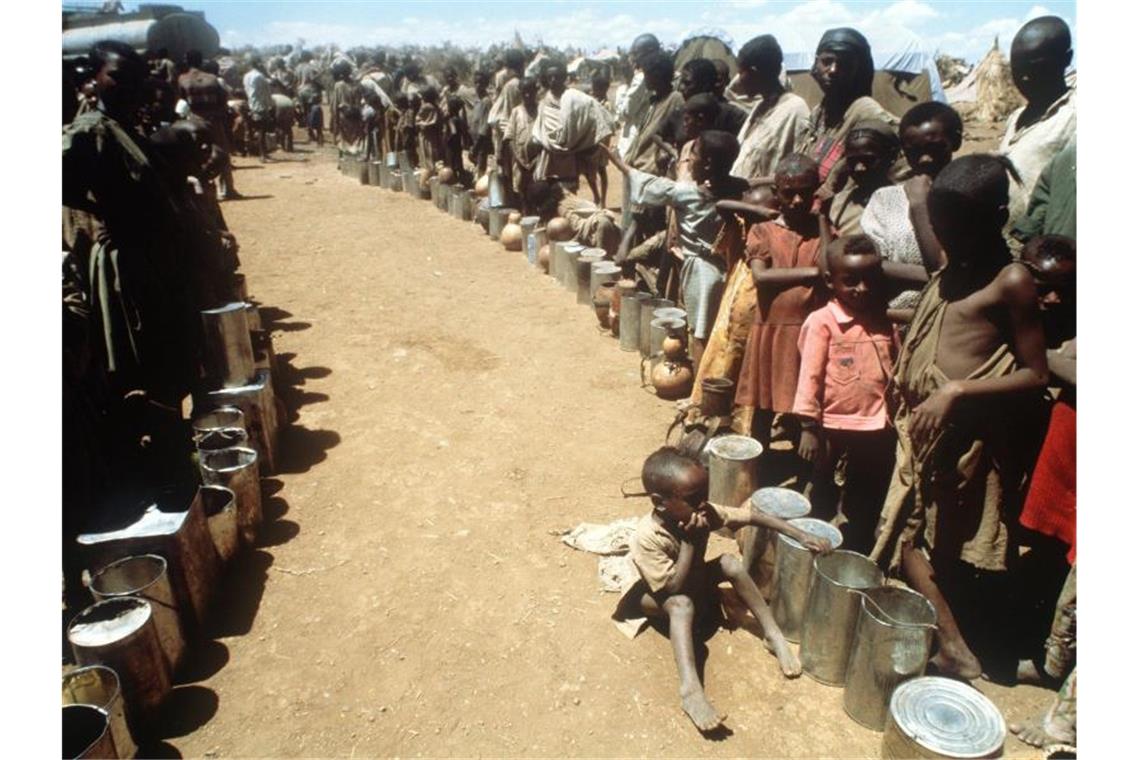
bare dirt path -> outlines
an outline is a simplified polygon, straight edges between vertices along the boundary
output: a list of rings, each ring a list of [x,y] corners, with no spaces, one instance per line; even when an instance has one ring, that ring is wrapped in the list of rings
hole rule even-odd
[[[240,158],[236,184],[252,199],[224,204],[253,294],[274,332],[282,395],[294,414],[284,437],[284,470],[269,485],[264,546],[242,559],[226,581],[213,642],[201,645],[172,701],[165,748],[189,756],[655,756],[878,757],[880,735],[857,726],[842,711],[842,691],[803,678],[786,682],[756,636],[743,630],[719,631],[708,643],[706,687],[734,733],[723,742],[704,741],[679,710],[674,667],[667,639],[652,630],[629,642],[607,620],[616,597],[599,591],[595,557],[566,549],[551,533],[584,521],[605,522],[647,510],[645,499],[621,499],[618,487],[663,440],[672,407],[639,388],[637,360],[597,332],[593,315],[557,285],[472,227],[407,196],[357,184],[337,173],[334,154],[327,149],[298,153],[266,165]],[[1014,690],[982,685],[1012,720],[1043,708],[1049,693],[1025,687]],[[1006,753],[1033,754],[1010,739]]]

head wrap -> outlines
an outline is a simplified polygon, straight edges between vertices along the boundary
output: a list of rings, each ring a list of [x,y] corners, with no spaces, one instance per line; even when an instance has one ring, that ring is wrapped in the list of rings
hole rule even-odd
[[[857,30],[850,28],[838,28],[825,31],[818,44],[816,54],[824,52],[848,53],[854,60],[857,71],[853,79],[853,91],[856,97],[871,95],[874,72],[874,64],[870,45],[864,36]]]
[[[884,121],[873,119],[865,119],[855,123],[846,135],[846,142],[856,138],[869,138],[875,141],[883,150],[889,160],[894,160],[900,148],[900,141],[893,127]]]

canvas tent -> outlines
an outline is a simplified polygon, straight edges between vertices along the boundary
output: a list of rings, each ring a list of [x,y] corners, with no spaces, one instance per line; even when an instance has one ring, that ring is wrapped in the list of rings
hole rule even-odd
[[[674,69],[678,73],[683,65],[689,61],[697,58],[705,58],[711,60],[723,60],[728,67],[730,79],[736,75],[737,71],[735,56],[729,44],[718,37],[710,34],[697,34],[685,40],[674,54]]]

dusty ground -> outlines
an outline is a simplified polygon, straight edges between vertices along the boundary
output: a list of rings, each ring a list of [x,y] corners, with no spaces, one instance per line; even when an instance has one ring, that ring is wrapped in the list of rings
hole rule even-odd
[[[878,757],[881,735],[859,727],[842,712],[842,691],[804,678],[787,682],[753,633],[720,630],[708,643],[705,685],[713,702],[727,713],[732,735],[719,743],[702,739],[678,708],[674,667],[667,639],[652,629],[630,642],[607,619],[616,597],[599,591],[594,557],[565,548],[552,533],[584,521],[604,522],[647,510],[645,499],[622,499],[618,487],[663,440],[672,407],[639,387],[637,354],[622,353],[614,339],[598,335],[593,314],[515,253],[508,253],[473,226],[445,216],[427,202],[359,184],[337,173],[334,154],[298,142],[299,153],[265,165],[238,158],[237,185],[251,199],[225,204],[224,212],[242,244],[243,268],[273,334],[280,362],[278,384],[293,421],[284,434],[284,472],[269,481],[264,545],[234,566],[221,593],[213,642],[200,642],[169,703],[163,741],[149,753],[191,756],[646,756]],[[1010,689],[979,684],[1011,721],[1043,709],[1050,693],[1029,687]],[[1007,754],[1034,756],[1011,738]]]

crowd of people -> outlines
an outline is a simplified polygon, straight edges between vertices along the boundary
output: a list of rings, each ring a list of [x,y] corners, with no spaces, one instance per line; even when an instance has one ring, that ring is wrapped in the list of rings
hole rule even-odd
[[[673,299],[685,309],[696,382],[685,412],[699,417],[703,379],[726,378],[735,384],[732,429],[765,445],[787,440],[797,457],[794,478],[819,516],[841,527],[844,547],[864,554],[933,602],[939,620],[930,670],[953,677],[1047,684],[1059,692],[1046,718],[1016,730],[1028,744],[1075,743],[1076,95],[1065,77],[1073,55],[1069,28],[1057,17],[1025,23],[1011,44],[1011,73],[1026,104],[1011,115],[997,152],[960,155],[966,128],[954,108],[932,100],[892,114],[871,96],[875,71],[870,44],[857,29],[832,29],[820,38],[811,74],[823,95],[813,108],[789,86],[779,42],[768,34],[747,41],[736,55],[734,77],[723,60],[691,59],[679,67],[653,34],[636,37],[625,63],[573,84],[559,55],[508,49],[500,57],[458,62],[429,73],[412,56],[287,50],[271,59],[211,61],[192,50],[177,64],[158,51],[150,63],[123,45],[106,41],[64,70],[65,541],[111,496],[191,479],[181,401],[202,389],[198,311],[236,299],[237,247],[218,202],[238,197],[228,155],[238,149],[269,160],[272,148],[290,149],[294,119],[319,144],[330,138],[341,153],[379,161],[395,157],[464,186],[494,185],[503,205],[570,228],[574,239],[604,252],[645,290]],[[818,552],[830,546],[747,508],[708,504],[708,479],[697,453],[667,446],[647,459],[642,481],[655,506],[639,527],[632,554],[641,582],[622,598],[627,612],[667,618],[679,669],[683,708],[701,730],[712,730],[724,720],[704,697],[692,658],[692,627],[711,599],[710,582],[728,579],[757,618],[785,676],[801,669],[750,576],[755,550],[701,567],[709,530],[758,524],[787,533]],[[610,163],[622,179],[620,206],[608,207]]]

